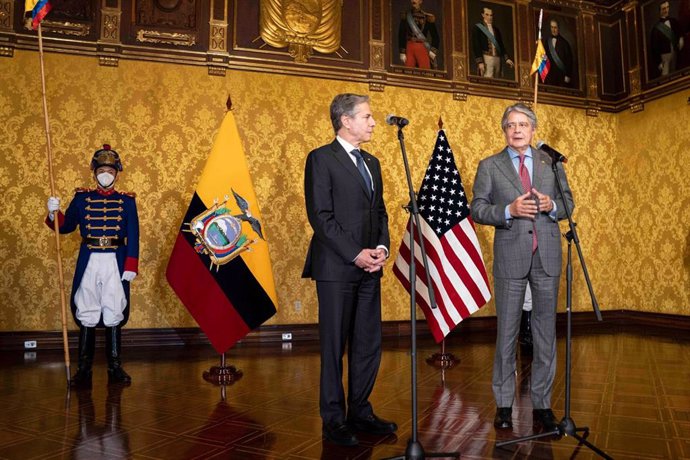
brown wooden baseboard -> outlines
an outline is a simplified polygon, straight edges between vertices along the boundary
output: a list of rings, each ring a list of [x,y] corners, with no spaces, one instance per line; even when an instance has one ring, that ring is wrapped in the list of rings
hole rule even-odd
[[[626,310],[608,310],[602,312],[603,322],[598,322],[593,312],[573,312],[573,333],[622,332],[686,336],[690,328],[690,316],[642,312]],[[199,328],[173,328],[129,329],[125,328],[122,333],[123,343],[126,347],[167,347],[210,344],[207,338]],[[240,343],[244,345],[264,345],[284,342],[283,333],[290,333],[292,342],[318,341],[318,324],[298,324],[296,325],[281,325],[263,326],[249,333]],[[62,349],[62,335],[60,331],[18,331],[16,332],[0,332],[0,350],[25,350],[25,341],[36,341],[37,345],[34,351]],[[470,338],[477,337],[493,340],[496,327],[496,316],[467,318],[449,336]],[[383,323],[383,339],[405,338],[410,335],[411,325],[409,321],[391,321]],[[416,329],[419,336],[428,335],[430,330],[423,319],[417,321]],[[76,347],[78,337],[77,331],[69,331],[69,347]],[[564,331],[566,323],[566,313],[558,313],[558,329]],[[104,341],[103,334],[97,334],[97,346],[102,346]]]

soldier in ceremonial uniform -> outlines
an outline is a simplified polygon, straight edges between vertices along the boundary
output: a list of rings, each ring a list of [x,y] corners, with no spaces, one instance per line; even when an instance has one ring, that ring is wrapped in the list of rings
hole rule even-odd
[[[138,273],[139,231],[137,211],[134,194],[115,191],[114,186],[123,167],[118,153],[106,144],[94,153],[90,166],[97,185],[95,189],[77,188],[75,195],[65,213],[59,212],[60,200],[54,196],[48,199],[48,216],[45,223],[54,230],[56,219],[60,233],[70,233],[79,228],[82,239],[71,294],[71,306],[75,322],[80,326],[78,368],[71,381],[72,386],[91,386],[96,327],[105,327],[109,383],[131,383],[131,378],[123,369],[121,363],[121,329],[127,322],[129,315],[130,283]]]
[[[406,12],[401,14],[401,19],[399,27],[398,39],[400,59],[403,64],[408,67],[416,67],[429,70],[432,66],[436,69],[435,59],[438,52],[439,42],[439,37],[435,22],[435,16],[422,10],[422,0],[411,0],[411,8]]]

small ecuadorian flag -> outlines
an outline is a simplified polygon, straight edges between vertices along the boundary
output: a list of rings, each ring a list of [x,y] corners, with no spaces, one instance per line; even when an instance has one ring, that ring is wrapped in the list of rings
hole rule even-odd
[[[530,75],[534,74],[534,72],[539,72],[540,77],[542,82],[544,82],[550,68],[550,62],[547,56],[546,52],[544,48],[541,40],[537,40],[537,48],[531,70]]]
[[[51,10],[52,6],[49,0],[25,0],[25,13],[31,12],[32,18],[32,27],[35,31],[37,29],[39,24]]]
[[[245,156],[233,113],[228,110],[217,135],[177,237],[167,268],[166,275],[168,282],[207,336],[218,353],[224,353],[253,329],[259,326],[276,313],[277,299],[268,248],[261,227],[261,215],[250,177]],[[225,257],[225,252],[213,253],[214,249],[219,247],[242,248],[247,245],[247,240],[253,240],[248,250],[241,251],[227,262],[215,262],[211,256]],[[239,238],[235,246],[226,244],[231,231]],[[213,212],[217,202],[222,202],[229,196],[227,203]],[[230,221],[234,217],[222,217],[221,211],[237,218],[235,225]],[[207,231],[209,238],[208,243],[198,237]],[[190,222],[196,222],[195,233],[190,231]],[[197,218],[209,212],[211,217]]]

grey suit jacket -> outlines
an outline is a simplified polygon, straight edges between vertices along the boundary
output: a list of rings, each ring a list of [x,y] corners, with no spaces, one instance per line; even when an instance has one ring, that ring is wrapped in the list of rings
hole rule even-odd
[[[532,231],[536,225],[539,252],[545,272],[550,276],[560,276],[562,260],[561,237],[558,224],[545,213],[539,213],[534,221],[520,218],[505,220],[505,207],[523,193],[521,181],[506,149],[483,160],[479,164],[473,188],[473,198],[471,204],[471,216],[476,223],[495,226],[493,275],[499,278],[522,278],[527,276],[531,265],[532,245]],[[566,204],[572,213],[574,202],[561,162],[557,166],[564,181],[564,197],[559,193],[555,175],[553,174],[550,156],[532,146],[533,158],[533,177],[532,184],[538,191],[551,197],[557,204],[557,220],[566,219]]]

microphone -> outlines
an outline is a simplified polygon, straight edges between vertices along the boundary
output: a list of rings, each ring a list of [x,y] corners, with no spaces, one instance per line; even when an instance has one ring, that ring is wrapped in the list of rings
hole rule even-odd
[[[558,162],[567,163],[567,158],[555,149],[550,146],[542,140],[536,143],[537,148],[547,153],[551,158],[553,162]]]
[[[390,114],[386,116],[385,121],[388,125],[395,126],[399,126],[397,127],[402,128],[409,124],[409,120],[403,117],[397,116]]]

